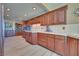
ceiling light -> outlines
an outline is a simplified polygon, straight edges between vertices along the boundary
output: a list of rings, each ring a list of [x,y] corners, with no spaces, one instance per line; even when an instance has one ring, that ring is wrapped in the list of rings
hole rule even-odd
[[[9,16],[8,14],[7,16]]]
[[[9,7],[8,9],[7,7],[7,11],[10,11]]]
[[[34,8],[33,6],[33,10],[36,10],[35,6]]]
[[[26,14],[23,16],[28,16]]]

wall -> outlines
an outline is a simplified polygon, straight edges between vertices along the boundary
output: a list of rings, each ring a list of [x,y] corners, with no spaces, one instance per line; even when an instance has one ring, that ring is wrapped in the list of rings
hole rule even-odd
[[[56,33],[65,34],[79,34],[79,24],[69,24],[67,25],[56,25],[52,26],[54,25],[49,26],[49,28],[52,32]],[[63,30],[63,27],[65,27],[65,30]]]
[[[4,12],[2,4],[0,2],[0,56],[4,54],[4,17],[3,16]]]
[[[73,14],[76,8],[79,8],[79,3],[74,3],[76,4],[68,4],[68,8],[67,15],[67,23],[70,24],[79,24],[79,16],[77,16],[74,14]]]
[[[79,3],[70,3],[72,4],[68,3],[69,4],[65,3],[46,3],[48,4],[44,4],[49,10],[49,11],[59,8],[63,6],[68,5],[67,16],[67,24],[79,24],[79,16],[74,15],[73,13],[76,8],[79,8]]]

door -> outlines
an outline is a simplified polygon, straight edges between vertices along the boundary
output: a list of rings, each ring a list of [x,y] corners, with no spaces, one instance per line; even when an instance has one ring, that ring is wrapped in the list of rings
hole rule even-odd
[[[0,55],[3,55],[3,52],[4,48],[3,50],[4,45],[3,47],[4,42],[3,38],[4,40],[4,37],[3,27],[4,23],[3,14],[2,15],[3,8],[1,7],[3,7],[1,3],[0,4]]]

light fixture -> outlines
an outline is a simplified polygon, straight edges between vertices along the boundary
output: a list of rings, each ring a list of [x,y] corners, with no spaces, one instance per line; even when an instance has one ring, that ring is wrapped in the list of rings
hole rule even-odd
[[[25,13],[24,16],[27,16]]]
[[[34,10],[36,10],[36,7],[31,8]]]
[[[75,15],[78,16],[79,16],[79,8],[77,8],[74,12]]]
[[[9,16],[8,13],[7,16]]]
[[[9,7],[8,9],[7,7],[7,11],[10,11]]]

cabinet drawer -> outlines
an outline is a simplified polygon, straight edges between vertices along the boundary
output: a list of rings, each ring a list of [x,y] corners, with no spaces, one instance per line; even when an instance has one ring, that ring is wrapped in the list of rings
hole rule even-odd
[[[50,38],[54,38],[54,35],[52,34],[48,34],[49,39]]]
[[[55,38],[60,39],[65,39],[65,36],[57,35],[55,35]]]

